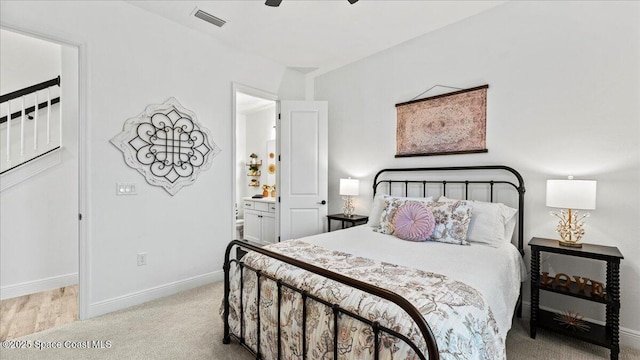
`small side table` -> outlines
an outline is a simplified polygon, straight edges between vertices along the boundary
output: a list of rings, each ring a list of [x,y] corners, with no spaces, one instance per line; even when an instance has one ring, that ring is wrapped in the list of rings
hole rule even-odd
[[[358,215],[345,216],[344,214],[334,214],[330,215],[327,215],[328,221],[328,232],[331,232],[331,220],[341,221],[341,229],[358,225],[364,224],[368,222],[368,216]],[[347,226],[348,223],[351,226]]]
[[[614,247],[589,244],[583,244],[582,248],[561,247],[558,240],[539,238],[532,238],[529,243],[531,247],[531,304],[530,337],[535,339],[537,327],[542,327],[557,332],[610,349],[610,360],[616,360],[619,356],[619,325],[620,297],[620,263],[623,257],[618,248]],[[578,283],[569,279],[562,279],[568,286],[559,286],[555,283],[548,282],[544,283],[540,273],[540,252],[556,253],[575,257],[599,260],[606,262],[606,294],[602,297],[592,294],[592,285],[582,285],[582,291]],[[540,290],[552,292],[605,305],[606,311],[606,322],[605,326],[584,321],[588,328],[583,331],[573,330],[561,325],[556,319],[557,313],[539,309],[539,294]]]

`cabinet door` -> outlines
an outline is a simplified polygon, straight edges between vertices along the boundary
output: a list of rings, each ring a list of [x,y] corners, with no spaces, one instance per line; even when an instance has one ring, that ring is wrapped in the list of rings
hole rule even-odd
[[[262,243],[267,244],[276,243],[276,230],[275,215],[272,213],[267,213],[263,212],[261,220],[262,220]]]
[[[256,211],[252,210],[245,210],[244,219],[244,239],[249,241],[253,241],[257,242],[261,241],[261,220],[260,216],[261,212]]]

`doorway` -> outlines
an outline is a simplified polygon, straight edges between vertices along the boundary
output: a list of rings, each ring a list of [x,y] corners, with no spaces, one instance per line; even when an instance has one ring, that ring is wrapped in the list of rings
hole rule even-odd
[[[2,27],[1,32],[2,40],[0,85],[2,96],[60,77],[54,89],[41,89],[3,103],[0,112],[8,120],[2,123],[2,160],[11,162],[2,175],[2,183],[0,221],[1,234],[0,239],[0,297],[2,308],[3,327],[0,336],[4,339],[17,337],[76,320],[79,316],[80,232],[78,218],[83,198],[79,190],[82,182],[80,178],[79,105],[79,74],[80,50],[79,46],[28,34],[22,31]],[[12,147],[12,140],[16,134],[23,144]],[[27,314],[30,306],[36,310],[36,314]],[[39,158],[34,151],[47,153]],[[24,101],[25,115],[21,114]],[[23,313],[13,311],[19,308]]]
[[[234,204],[233,231],[236,237],[255,242],[257,246],[320,233],[326,228],[328,181],[328,103],[324,101],[279,101],[275,95],[234,83],[232,92],[233,96],[233,155],[232,204]],[[271,121],[262,134],[270,132],[275,139],[275,153],[269,150],[262,152],[268,145],[271,138],[267,136],[259,140],[248,140],[247,133],[256,129],[247,129],[250,123],[240,115],[243,111],[239,103],[244,99],[251,101],[267,101],[275,111],[265,118]],[[268,191],[273,184],[266,173],[275,173],[275,191],[275,195]],[[271,165],[275,166],[271,172]]]
[[[234,221],[233,225],[234,229],[235,239],[250,241],[259,245],[265,245],[276,241],[278,230],[278,211],[277,200],[278,186],[276,113],[277,115],[277,96],[262,91],[234,83],[233,89],[235,134],[234,141],[235,152],[233,157],[234,171],[233,187]]]

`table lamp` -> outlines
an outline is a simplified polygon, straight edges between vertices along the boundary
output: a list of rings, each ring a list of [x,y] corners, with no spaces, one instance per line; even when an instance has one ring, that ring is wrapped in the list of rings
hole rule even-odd
[[[563,209],[558,213],[551,212],[551,215],[555,216],[560,219],[556,229],[562,239],[560,246],[578,247],[582,247],[580,240],[584,234],[584,219],[589,216],[589,212],[579,215],[575,209],[588,210],[592,210],[596,208],[596,181],[590,180],[573,180],[573,176],[569,176],[567,180],[547,180],[546,202],[546,206]]]
[[[343,196],[344,201],[343,214],[347,217],[351,217],[354,211],[353,200],[353,196],[359,195],[359,180],[355,179],[347,178],[349,179],[340,179],[340,185],[339,194]]]

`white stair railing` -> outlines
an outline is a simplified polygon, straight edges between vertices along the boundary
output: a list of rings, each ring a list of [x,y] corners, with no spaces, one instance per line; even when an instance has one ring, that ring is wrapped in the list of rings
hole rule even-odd
[[[7,118],[6,124],[7,122],[6,129],[6,162],[10,162],[11,160],[11,140],[10,142],[11,136],[11,104],[9,100],[7,103],[7,115],[6,120]]]
[[[60,92],[60,77],[59,77],[0,96],[0,106],[5,107],[6,115],[0,118],[0,131],[5,133],[0,135],[0,140],[5,139],[5,146],[0,148],[0,153],[4,149],[5,154],[1,155],[0,174],[3,174],[18,167],[23,164],[52,151],[62,146],[62,116],[60,96],[53,97],[52,92]],[[46,121],[43,129],[39,124],[41,116],[45,116],[44,109],[46,109]],[[40,103],[41,91],[46,91],[46,101]],[[57,139],[52,142],[52,133],[57,130]],[[12,113],[17,104],[20,110]],[[19,124],[19,135],[15,132]],[[42,139],[46,138],[46,145]],[[18,117],[20,122],[15,121]]]

